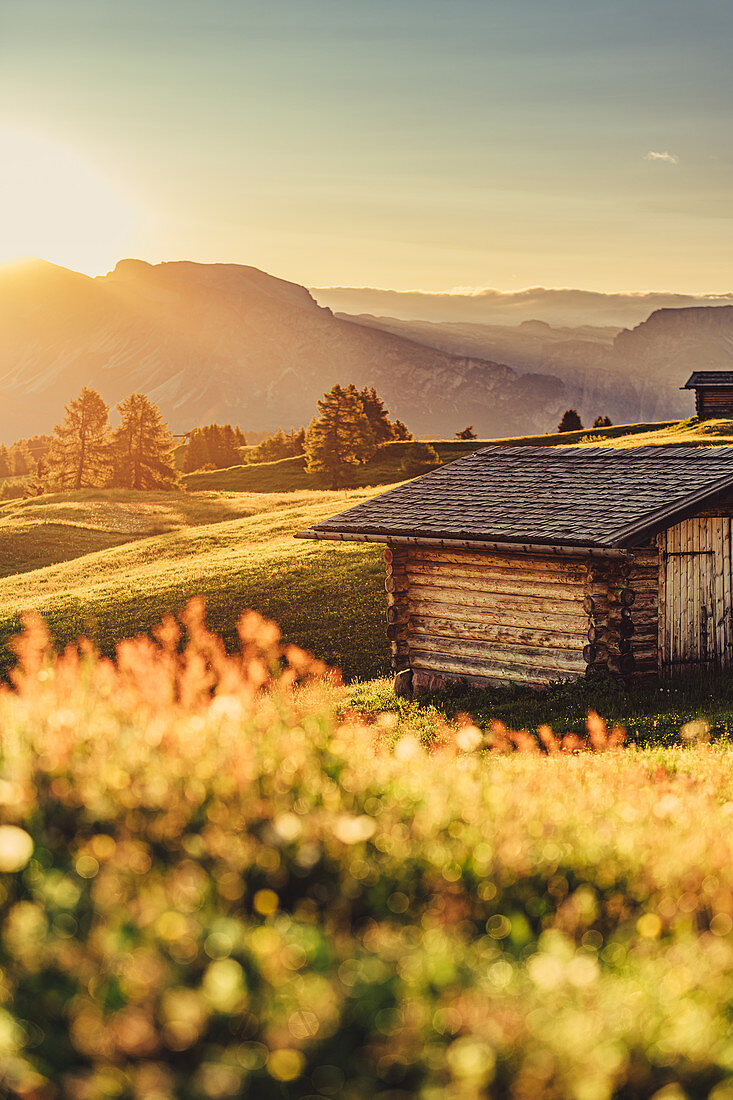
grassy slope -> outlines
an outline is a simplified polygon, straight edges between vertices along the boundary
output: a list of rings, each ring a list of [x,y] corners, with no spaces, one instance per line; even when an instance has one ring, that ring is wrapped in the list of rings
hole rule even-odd
[[[725,419],[714,419],[698,422],[695,417],[686,421],[670,423],[658,428],[653,428],[647,425],[637,425],[637,431],[631,434],[610,438],[597,436],[596,432],[589,433],[585,441],[581,441],[581,445],[601,445],[622,448],[650,445],[664,446],[683,445],[711,446],[718,445],[733,446],[733,420]]]
[[[48,538],[33,551],[39,568],[0,579],[0,641],[18,631],[22,611],[32,609],[41,612],[60,644],[87,633],[109,654],[119,639],[152,628],[166,611],[178,611],[192,595],[206,598],[211,625],[233,645],[237,617],[249,606],[278,621],[288,639],[312,649],[351,676],[376,676],[387,671],[387,644],[385,639],[381,551],[379,547],[295,542],[293,532],[365,498],[369,491],[314,492],[215,500],[203,495],[146,494],[144,501],[85,499],[47,499],[29,503],[18,514],[27,525],[25,538],[34,542],[33,522],[42,530],[43,517],[56,516]],[[80,552],[86,539],[91,552],[70,561],[58,561],[59,531],[64,538],[64,520],[71,520]],[[94,550],[98,539],[107,537],[114,543],[125,537],[126,544]],[[162,528],[165,533],[144,537],[149,528]],[[2,659],[6,664],[11,656],[3,645]],[[134,524],[127,507],[135,507]],[[243,518],[226,518],[234,511]]]
[[[323,498],[323,493],[311,493],[246,496],[240,493],[210,492],[189,493],[153,492],[142,494],[133,491],[90,489],[10,502],[0,508],[0,577],[18,573],[77,558],[88,553],[152,536],[291,507],[296,503],[314,502]]]

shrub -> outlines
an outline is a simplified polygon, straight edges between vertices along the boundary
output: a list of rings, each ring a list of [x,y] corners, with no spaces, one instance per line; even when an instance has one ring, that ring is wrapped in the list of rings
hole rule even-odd
[[[649,1096],[673,1083],[689,1096],[728,1096],[731,1082],[728,1009],[733,971],[732,750],[699,747],[649,754],[617,750],[622,736],[591,715],[587,739],[557,739],[545,728],[537,740],[495,724],[487,740],[466,717],[441,728],[430,748],[389,713],[369,724],[350,711],[328,672],[300,649],[280,646],[277,628],[251,613],[240,620],[241,655],[227,656],[193,604],[180,627],[168,618],[155,637],[121,643],[115,664],[80,646],[55,659],[38,622],[21,639],[13,689],[0,690],[0,999],[3,1091],[26,1097],[190,1098],[239,1096],[267,1100],[328,1096],[367,1100],[380,1095],[427,1098]]]
[[[428,443],[416,442],[410,446],[400,464],[402,471],[408,476],[412,477],[434,468],[440,464],[440,458],[435,448]]]

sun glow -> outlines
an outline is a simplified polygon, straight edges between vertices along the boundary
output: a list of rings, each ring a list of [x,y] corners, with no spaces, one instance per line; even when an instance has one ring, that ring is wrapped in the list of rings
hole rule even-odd
[[[41,137],[9,129],[0,129],[0,262],[12,260],[20,256],[34,256],[93,275],[107,271],[126,250],[125,245],[136,218],[134,209],[115,188],[73,153]]]

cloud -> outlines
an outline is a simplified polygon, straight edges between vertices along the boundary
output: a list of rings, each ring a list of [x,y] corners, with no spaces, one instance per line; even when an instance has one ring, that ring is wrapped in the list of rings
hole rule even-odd
[[[663,162],[672,165],[679,165],[679,156],[666,151],[662,152],[654,151],[649,151],[644,158],[645,160],[650,161]]]

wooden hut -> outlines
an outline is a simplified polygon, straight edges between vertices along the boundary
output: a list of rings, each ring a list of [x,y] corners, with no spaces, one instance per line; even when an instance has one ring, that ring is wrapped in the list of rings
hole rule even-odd
[[[693,389],[695,393],[696,414],[700,419],[723,418],[733,418],[733,371],[695,371],[681,389]]]
[[[298,533],[301,538],[385,542],[387,618],[393,666],[403,690],[439,690],[455,679],[479,686],[510,681],[537,686],[602,668],[629,680],[686,671],[730,667],[733,662],[733,608],[731,538],[733,507],[733,448],[649,447],[627,449],[493,446],[428,473]]]

